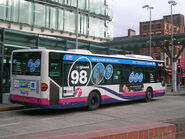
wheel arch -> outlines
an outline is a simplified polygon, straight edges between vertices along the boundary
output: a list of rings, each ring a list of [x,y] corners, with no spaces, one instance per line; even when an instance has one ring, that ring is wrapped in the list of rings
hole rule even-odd
[[[150,85],[148,88],[147,86],[146,93],[147,91],[147,90],[151,90],[152,92],[152,98],[153,96],[153,89]]]
[[[89,99],[90,94],[94,92],[95,92],[99,95],[100,99],[100,105],[102,101],[102,97],[100,91],[96,89],[92,90],[89,94],[88,97]]]

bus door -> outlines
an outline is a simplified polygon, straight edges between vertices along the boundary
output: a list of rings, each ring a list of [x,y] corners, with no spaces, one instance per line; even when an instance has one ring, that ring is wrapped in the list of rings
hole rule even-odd
[[[62,85],[62,62],[60,54],[58,53],[51,52],[49,55],[49,70],[50,84],[49,97],[50,105],[58,105],[59,103],[60,96],[60,92]]]

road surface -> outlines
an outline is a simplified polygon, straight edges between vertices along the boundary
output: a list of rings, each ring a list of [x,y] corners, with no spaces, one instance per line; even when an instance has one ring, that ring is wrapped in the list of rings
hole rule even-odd
[[[144,103],[143,101],[125,102],[117,104],[105,105],[97,110],[93,111],[89,111],[84,108],[80,108],[64,110],[50,110],[34,108],[21,110],[8,111],[0,112],[0,138],[24,137],[27,136],[35,136],[51,134],[60,134],[68,132],[74,132],[84,130],[96,129],[112,127],[120,126],[124,126],[133,124],[155,122],[161,121],[165,121],[170,119],[185,118],[185,96],[165,96],[163,97],[156,98],[149,103]]]

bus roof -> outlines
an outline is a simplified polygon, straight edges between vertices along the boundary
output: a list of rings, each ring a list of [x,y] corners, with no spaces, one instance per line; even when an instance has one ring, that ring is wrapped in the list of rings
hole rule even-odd
[[[162,60],[155,60],[151,57],[150,56],[138,55],[131,54],[121,55],[117,54],[113,55],[97,54],[92,53],[88,50],[80,49],[70,49],[66,51],[62,50],[53,50],[44,48],[40,47],[42,48],[34,49],[23,49],[13,50],[12,53],[17,52],[26,52],[30,51],[34,52],[39,51],[56,52],[62,53],[73,54],[83,55],[98,56],[112,58],[119,58],[128,59],[141,60],[148,61],[161,62],[165,62]]]

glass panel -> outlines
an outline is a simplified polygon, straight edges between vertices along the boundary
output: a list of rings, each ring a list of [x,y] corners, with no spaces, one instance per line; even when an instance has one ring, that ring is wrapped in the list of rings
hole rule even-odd
[[[59,3],[62,4],[64,3],[64,0],[59,0]]]
[[[69,0],[71,1],[70,5],[74,7],[77,7],[77,0]],[[80,1],[82,0],[78,0]]]
[[[46,16],[45,21],[45,26],[46,28],[50,28],[50,8],[47,6],[45,6],[45,18]]]
[[[6,15],[6,20],[11,21],[11,17],[12,9],[12,0],[7,0],[7,8],[6,12],[7,10]]]
[[[12,63],[12,74],[19,75],[27,75],[40,76],[41,64],[41,52],[17,52],[19,53],[14,53]]]
[[[104,22],[105,21],[96,18],[90,17],[89,18],[89,35],[92,36],[99,37],[103,38],[104,36],[105,29]]]
[[[40,37],[39,40],[39,46],[48,48],[49,49],[57,49],[64,50],[66,46],[66,41],[62,39],[51,38],[50,36],[50,38],[44,37]]]
[[[105,7],[104,0],[90,0],[90,12],[97,14],[105,15]]]
[[[98,54],[107,54],[106,48],[101,46],[96,45],[92,45],[91,43],[90,47],[90,51],[93,53]]]
[[[5,43],[4,50],[4,54],[7,55],[11,55],[11,53],[13,50],[20,49],[24,49],[29,47],[25,47],[25,44],[23,47],[19,45],[15,45],[15,42],[14,45],[6,44]]]
[[[0,0],[0,19],[1,19],[5,20],[6,18],[6,9],[7,5],[6,4],[6,0]]]
[[[60,30],[64,30],[64,11],[60,9],[58,11],[58,29]]]
[[[79,6],[79,10],[80,9],[86,10],[86,0],[80,0],[78,6]]]
[[[33,16],[31,15],[33,15],[32,12],[32,6],[31,2],[23,1],[25,0],[20,0],[20,15],[19,22],[24,23],[31,25],[32,23]]]
[[[73,41],[67,41],[67,49],[75,49],[76,47],[76,43]]]
[[[63,4],[68,5],[70,5],[70,0],[63,0]]]
[[[65,15],[64,28],[65,31],[75,33],[75,14],[71,12],[65,11]]]
[[[34,25],[37,26],[41,27],[45,27],[45,6],[40,4],[35,4],[35,12],[34,10],[35,14],[34,12],[35,16],[34,23],[35,21]]]
[[[79,19],[80,23],[80,27],[79,32],[84,35],[87,35],[88,33],[88,17],[83,15],[80,15],[80,21]]]
[[[50,0],[54,2],[59,2],[59,0]]]
[[[12,8],[11,17],[11,21],[16,22],[20,21],[19,20],[19,12],[20,0],[13,0],[12,2],[12,6],[11,10]]]
[[[89,50],[90,44],[86,43],[79,42],[78,45],[79,49]]]
[[[58,9],[54,8],[51,7],[50,10],[50,28],[55,29],[57,29],[57,23],[56,20],[57,22],[56,10]]]

